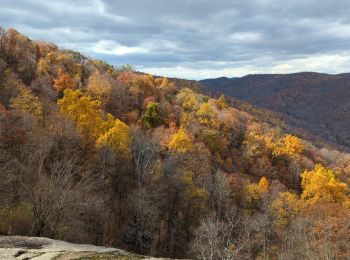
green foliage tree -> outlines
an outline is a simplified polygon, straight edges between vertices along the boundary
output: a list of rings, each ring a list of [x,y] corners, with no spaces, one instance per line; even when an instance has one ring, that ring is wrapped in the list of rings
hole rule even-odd
[[[143,116],[143,120],[144,124],[147,128],[153,128],[159,125],[161,121],[160,114],[159,116],[160,110],[159,103],[155,102],[150,102],[147,104],[147,108]]]

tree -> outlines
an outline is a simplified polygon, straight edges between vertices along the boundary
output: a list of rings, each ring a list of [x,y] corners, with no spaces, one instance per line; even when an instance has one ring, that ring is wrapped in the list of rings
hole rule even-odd
[[[185,88],[180,91],[180,92],[176,97],[176,101],[187,111],[191,111],[195,110],[198,105],[198,103],[196,95],[192,90],[188,88]]]
[[[222,94],[217,100],[216,104],[219,110],[222,110],[228,108],[229,106],[226,99],[224,95]]]
[[[58,103],[60,110],[63,114],[67,114],[73,121],[76,125],[79,133],[85,137],[94,141],[98,139],[101,135],[101,134],[105,133],[110,126],[114,122],[113,118],[109,117],[109,120],[105,121],[103,119],[103,112],[100,107],[101,103],[97,100],[92,100],[91,97],[83,95],[83,93],[79,90],[74,90],[66,89],[64,92],[64,97],[58,101]]]
[[[268,191],[269,187],[269,183],[267,179],[264,177],[262,177],[259,182],[258,184],[251,184],[247,185],[246,190],[247,194],[246,195],[246,200],[248,204],[248,205],[252,206],[256,208],[257,204],[259,204],[261,201],[263,197]]]
[[[36,47],[33,43],[29,38],[13,29],[11,28],[1,34],[0,32],[0,55],[7,63],[18,75],[22,79],[25,84],[29,84],[35,75],[35,69],[37,65],[36,56],[37,58],[37,51]]]
[[[130,149],[131,139],[129,135],[129,127],[124,123],[118,119],[115,119],[115,120],[112,126],[107,132],[103,134],[97,139],[96,143],[97,147],[101,148],[102,147],[107,147],[117,154],[117,155],[121,155],[126,158],[130,157],[130,153],[131,153]]]
[[[205,182],[204,186],[208,193],[208,202],[210,207],[215,213],[219,217],[223,217],[227,211],[235,206],[232,199],[232,188],[230,185],[230,180],[227,174],[219,170],[213,175],[215,176],[210,175],[205,177]]]
[[[344,202],[349,199],[348,195],[350,191],[346,183],[340,181],[337,173],[330,169],[328,169],[318,163],[313,170],[307,171],[307,170],[302,173],[302,185],[303,191],[300,197],[307,203],[311,203],[311,204],[322,201],[327,202]]]
[[[131,91],[138,95],[143,97],[144,98],[155,95],[155,91],[156,89],[153,76],[149,75],[137,75],[137,76],[133,78],[132,86],[131,87]]]
[[[150,101],[147,105],[147,108],[143,116],[143,121],[146,127],[149,128],[153,128],[159,125],[161,120],[159,113],[160,113],[159,108],[159,103]]]
[[[57,91],[61,93],[62,92],[66,89],[74,89],[75,87],[75,82],[73,78],[67,73],[62,69],[61,68],[58,70],[58,74],[55,80],[54,81],[54,87]]]
[[[278,230],[282,231],[286,231],[287,229],[291,224],[294,219],[297,215],[301,208],[298,196],[296,194],[289,192],[281,192],[276,199],[272,202],[271,207],[273,210],[275,217],[275,224]]]
[[[215,129],[210,129],[204,128],[206,129],[200,129],[199,133],[198,134],[198,139],[204,143],[209,149],[213,154],[220,154],[220,155],[224,154],[227,150],[228,143],[222,133]]]
[[[67,228],[70,224],[70,229],[77,228],[76,232],[83,232],[78,228],[86,226],[80,221],[83,221],[82,212],[88,212],[93,209],[96,210],[102,208],[103,201],[99,198],[92,196],[92,187],[84,181],[78,182],[74,181],[74,159],[65,159],[55,162],[52,166],[51,172],[48,174],[44,172],[39,172],[34,187],[25,187],[29,195],[29,200],[33,206],[34,224],[33,231],[35,236],[59,236],[60,230]]]
[[[197,116],[200,123],[209,127],[217,127],[219,123],[217,119],[217,112],[213,106],[209,103],[202,103],[200,106],[199,110],[196,113]]]
[[[267,192],[269,188],[269,183],[266,177],[262,177],[259,182],[259,187],[263,192]]]
[[[137,189],[132,195],[130,200],[131,210],[132,211],[126,231],[123,237],[124,242],[125,242],[131,246],[132,250],[138,253],[145,254],[147,253],[150,246],[153,238],[155,234],[155,229],[158,218],[158,211],[152,202],[149,193],[144,189]]]
[[[180,128],[177,133],[174,134],[171,140],[168,145],[168,147],[170,150],[178,152],[183,153],[190,151],[192,148],[192,142],[185,129],[184,128]]]
[[[237,209],[233,207],[223,219],[217,218],[219,217],[213,214],[202,221],[199,227],[196,229],[194,238],[191,245],[191,250],[195,255],[197,259],[215,260],[218,259],[222,260],[239,259],[245,259],[248,257],[241,253],[248,245],[250,241],[251,231],[248,230],[247,223],[242,218]],[[242,230],[237,229],[241,227]]]
[[[163,194],[160,207],[162,211],[161,215],[164,219],[165,234],[160,236],[161,241],[164,241],[165,250],[171,257],[177,257],[188,251],[188,246],[193,234],[194,228],[198,225],[200,220],[207,210],[207,192],[200,184],[200,182],[191,168],[193,160],[187,154],[179,153],[172,153],[162,163],[160,183],[161,194]]]
[[[304,146],[299,138],[289,134],[279,141],[270,140],[270,146],[273,150],[273,154],[277,156],[285,155],[290,156],[295,156],[301,154],[304,150]]]
[[[88,93],[102,102],[102,104],[105,104],[110,100],[112,91],[112,80],[108,74],[107,73],[103,74],[101,74],[96,70],[95,72],[91,74],[88,80],[87,91]]]
[[[149,139],[147,135],[146,135],[139,129],[135,127],[131,127],[132,142],[131,146],[133,167],[133,174],[138,186],[145,185],[145,183],[149,182],[154,172],[154,169],[158,154],[159,147],[157,143]]]
[[[23,112],[28,113],[34,116],[39,119],[42,117],[43,113],[43,108],[39,98],[33,94],[30,90],[23,86],[20,90],[20,95],[17,97],[12,99],[11,102],[11,107],[15,109],[17,109]]]
[[[266,143],[264,139],[262,126],[258,123],[251,123],[253,124],[248,125],[248,128],[245,134],[244,142],[242,143],[246,146],[244,148],[246,156],[250,159],[255,159],[256,157],[260,157],[264,155],[266,152],[266,147],[265,145]]]

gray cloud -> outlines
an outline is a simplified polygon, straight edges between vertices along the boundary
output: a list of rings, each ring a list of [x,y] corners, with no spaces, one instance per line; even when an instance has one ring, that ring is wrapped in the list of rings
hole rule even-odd
[[[277,73],[311,70],[333,73],[344,72],[350,64],[350,1],[346,0],[331,1],[327,0],[291,0],[287,1],[271,0],[186,0],[180,1],[166,0],[85,0],[71,1],[17,0],[0,0],[0,26],[7,28],[12,27],[26,34],[31,38],[51,41],[65,48],[72,48],[92,57],[101,58],[116,65],[129,63],[141,70],[152,73],[191,78],[198,78],[220,76],[234,76],[260,72]]]

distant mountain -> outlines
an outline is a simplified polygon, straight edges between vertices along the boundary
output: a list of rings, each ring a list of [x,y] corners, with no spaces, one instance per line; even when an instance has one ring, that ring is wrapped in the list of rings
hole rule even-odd
[[[233,97],[240,100],[246,101],[256,106],[268,109],[277,112],[283,117],[294,123],[295,127],[302,128],[312,134],[325,139],[330,142],[344,146],[350,147],[350,73],[333,75],[309,72],[286,74],[272,74],[250,75],[239,78],[223,78],[201,80],[201,84],[206,87]]]

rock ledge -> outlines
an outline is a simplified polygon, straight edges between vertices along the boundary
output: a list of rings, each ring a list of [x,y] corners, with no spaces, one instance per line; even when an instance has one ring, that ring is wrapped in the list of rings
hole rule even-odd
[[[116,259],[120,260],[135,259],[156,259],[130,253],[120,249],[81,244],[75,244],[62,241],[39,237],[8,236],[0,236],[0,259],[9,260],[13,259],[18,260],[34,259],[37,260],[47,260],[51,259],[56,260],[67,260],[74,259],[89,260]]]

